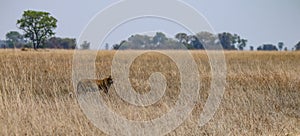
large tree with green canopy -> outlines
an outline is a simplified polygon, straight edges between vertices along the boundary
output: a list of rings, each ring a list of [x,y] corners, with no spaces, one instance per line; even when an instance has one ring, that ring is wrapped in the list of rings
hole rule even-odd
[[[35,49],[39,48],[45,41],[48,38],[55,34],[53,30],[57,27],[57,19],[50,15],[50,13],[46,12],[39,11],[27,10],[28,11],[24,11],[24,12],[21,19],[17,20],[17,27],[25,32],[24,36],[32,41],[33,47]]]

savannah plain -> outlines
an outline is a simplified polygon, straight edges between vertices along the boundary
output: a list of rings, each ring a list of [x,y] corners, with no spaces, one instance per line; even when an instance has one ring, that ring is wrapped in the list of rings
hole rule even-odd
[[[300,135],[300,52],[273,52],[225,51],[225,56],[227,68],[226,85],[222,101],[213,118],[206,125],[199,127],[197,122],[209,94],[211,71],[207,55],[202,51],[191,51],[199,70],[201,81],[198,100],[190,116],[178,127],[167,135],[293,135]],[[0,50],[0,135],[106,135],[89,121],[82,111],[77,101],[72,81],[72,66],[74,51],[70,50],[51,50],[31,51],[9,50]],[[160,116],[172,109],[180,92],[180,75],[175,63],[169,57],[154,52],[141,55],[131,65],[129,78],[134,89],[139,93],[144,93],[150,90],[148,79],[152,72],[161,72],[167,80],[167,87],[166,92],[160,101],[150,106],[144,107],[136,107],[123,101],[117,94],[112,86],[107,95],[101,91],[97,94],[102,95],[107,105],[119,115],[131,120],[150,120]],[[101,79],[110,76],[112,61],[115,51],[100,51],[95,62],[97,78]],[[123,51],[128,53],[132,51]]]

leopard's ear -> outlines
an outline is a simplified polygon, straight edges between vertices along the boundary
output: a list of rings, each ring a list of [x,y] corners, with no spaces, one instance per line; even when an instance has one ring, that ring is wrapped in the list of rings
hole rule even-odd
[[[111,75],[110,74],[108,78],[112,79]]]

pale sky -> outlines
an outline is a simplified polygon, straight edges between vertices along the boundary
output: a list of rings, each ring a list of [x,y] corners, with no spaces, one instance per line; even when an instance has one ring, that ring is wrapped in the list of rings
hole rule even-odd
[[[300,41],[300,0],[184,0],[184,2],[192,6],[200,13],[204,16],[216,32],[227,32],[236,33],[248,40],[248,47],[251,45],[256,46],[268,43],[277,45],[278,42],[282,41],[290,48]],[[116,0],[92,0],[86,1],[64,0],[0,0],[0,14],[1,18],[0,27],[0,39],[5,39],[5,34],[9,31],[16,30],[22,33],[23,32],[16,27],[16,20],[20,18],[24,10],[32,9],[33,10],[46,11],[58,19],[58,26],[55,31],[57,37],[69,37],[78,39],[84,28],[95,15],[106,7],[118,1]],[[155,19],[151,24],[157,24],[157,28],[154,29],[164,30],[171,36],[175,35],[175,32],[181,31],[181,29],[172,25],[166,25],[170,28],[163,28],[159,29],[160,23]],[[110,45],[119,40],[122,36],[112,38],[108,38]],[[137,22],[136,29],[141,29],[141,33],[147,25],[143,25]],[[119,14],[123,14],[121,10]]]

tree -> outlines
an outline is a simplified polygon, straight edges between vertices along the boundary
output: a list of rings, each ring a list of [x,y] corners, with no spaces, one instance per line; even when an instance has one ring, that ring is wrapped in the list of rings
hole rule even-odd
[[[120,48],[119,44],[114,44],[113,47],[114,50],[118,50]]]
[[[283,49],[284,43],[283,42],[279,42],[278,45],[279,50],[281,51]]]
[[[196,36],[201,43],[203,47],[203,48],[208,49],[213,49],[217,48],[217,46],[219,42],[219,40],[217,36],[209,32],[207,32],[203,31],[205,32],[200,32],[196,34]]]
[[[220,42],[224,49],[229,50],[236,50],[235,44],[238,42],[241,42],[237,40],[240,39],[235,33],[235,35],[231,35],[233,34],[226,32],[224,32],[219,34],[218,35]]]
[[[0,48],[6,48],[7,46],[7,41],[5,40],[0,40]]]
[[[258,46],[260,47],[257,47],[258,52],[259,51],[263,50],[262,46]]]
[[[76,45],[76,39],[74,38],[63,38],[61,39],[60,48],[67,49],[75,49]]]
[[[8,46],[12,48],[16,48],[17,44],[20,44],[23,40],[24,39],[23,34],[22,36],[19,32],[15,31],[11,31],[6,34],[6,39],[8,43]]]
[[[123,44],[127,42],[128,41],[124,40],[119,43],[121,44],[115,44],[113,45],[113,49],[116,50],[120,49],[120,48]]]
[[[200,41],[197,36],[193,35],[189,35],[191,36],[188,36],[188,40],[187,41],[190,46],[191,44],[192,49],[204,49],[204,47],[202,43]]]
[[[155,44],[154,45],[164,44],[164,42],[168,40],[168,39],[165,34],[161,32],[157,32],[155,36],[153,37],[153,41],[151,41]]]
[[[55,48],[70,49],[75,49],[76,45],[76,39],[74,38],[65,38],[55,37],[51,37],[51,38],[47,40],[45,44],[46,44],[47,48]]]
[[[270,51],[278,51],[277,47],[275,45],[271,44],[263,44],[263,45],[258,47],[257,50]]]
[[[81,49],[86,50],[90,48],[90,43],[86,41],[85,41],[80,45]]]
[[[177,33],[175,36],[175,37],[179,42],[184,44],[187,43],[188,39],[188,35],[185,33]]]
[[[178,33],[175,35],[175,39],[177,39],[179,43],[183,44],[187,49],[204,49],[204,48],[202,44],[197,36],[198,35],[188,35],[185,33]]]
[[[109,44],[107,42],[105,45],[105,50],[108,50],[109,48]]]
[[[295,45],[294,49],[296,50],[300,50],[300,41]]]
[[[246,45],[248,41],[247,40],[242,38],[238,35],[236,34],[232,34],[228,32],[224,32],[219,34],[218,35],[220,42],[224,49],[229,50],[236,50],[237,47],[239,50],[243,50]]]
[[[254,47],[252,46],[250,46],[250,50],[253,51],[254,49]]]
[[[53,31],[57,26],[57,19],[53,18],[55,17],[50,16],[50,13],[46,12],[39,11],[27,10],[28,11],[24,11],[24,12],[21,19],[17,20],[17,27],[25,32],[25,37],[30,39],[32,41],[34,50],[35,49],[40,48],[43,43],[44,45],[45,40],[55,34]]]
[[[239,50],[243,50],[246,46],[246,44],[248,41],[244,39],[240,39],[240,37],[238,37],[238,46]]]
[[[146,35],[145,35],[135,34],[137,35],[132,35],[129,39],[128,37],[128,42],[125,43],[126,47],[126,48],[137,49],[142,49],[148,47],[151,43],[151,37],[150,37]],[[123,48],[124,50],[125,45]]]

